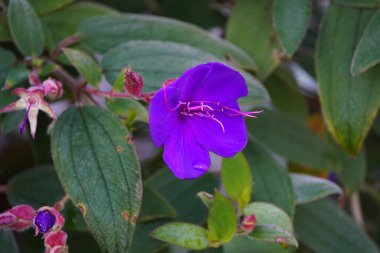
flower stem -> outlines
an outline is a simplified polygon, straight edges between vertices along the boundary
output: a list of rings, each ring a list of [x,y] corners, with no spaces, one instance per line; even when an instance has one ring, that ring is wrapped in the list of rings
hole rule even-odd
[[[6,193],[7,191],[7,186],[5,185],[0,185],[0,193]]]
[[[107,98],[134,98],[134,96],[130,94],[126,93],[121,93],[113,91],[100,91],[96,89],[90,88],[86,88],[85,90],[87,93],[102,97]]]
[[[64,210],[63,209],[68,200],[70,200],[70,199],[69,195],[66,194],[61,200],[55,203],[54,208],[58,211]]]
[[[61,52],[61,50],[65,47],[67,47],[71,45],[75,44],[80,41],[80,36],[78,35],[73,35],[66,38],[58,43],[57,47],[52,50],[50,56],[53,60],[56,60],[59,56]]]
[[[352,214],[355,221],[359,227],[363,228],[364,224],[364,221],[361,206],[360,200],[360,196],[358,192],[356,192],[352,195],[351,199],[350,204]]]

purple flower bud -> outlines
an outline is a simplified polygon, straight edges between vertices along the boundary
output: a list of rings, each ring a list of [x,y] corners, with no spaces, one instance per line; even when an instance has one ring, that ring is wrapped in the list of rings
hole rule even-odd
[[[43,210],[38,212],[37,212],[36,216],[34,220],[34,225],[39,229],[37,230],[43,234],[43,235],[47,233],[55,224],[56,220],[56,218],[54,214],[48,210]]]

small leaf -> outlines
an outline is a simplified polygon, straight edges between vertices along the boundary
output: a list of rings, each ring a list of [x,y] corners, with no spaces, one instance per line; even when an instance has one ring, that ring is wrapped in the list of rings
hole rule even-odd
[[[150,236],[149,235],[153,230],[162,225],[168,222],[168,220],[164,219],[158,219],[152,221],[140,223],[137,224],[134,236],[134,239],[130,250],[129,253],[148,253],[157,252],[162,248],[166,246],[167,244],[161,241],[154,239]]]
[[[75,205],[81,210],[87,224],[103,251],[108,252],[119,253],[128,251],[131,245],[135,225],[140,207],[142,187],[140,169],[134,146],[126,141],[129,135],[128,131],[123,126],[117,117],[105,110],[96,107],[87,106],[80,108],[71,108],[65,111],[59,118],[53,130],[52,137],[52,156],[59,179]]]
[[[340,4],[353,7],[371,7],[376,8],[380,6],[380,0],[335,0],[334,2],[338,4]]]
[[[353,222],[349,216],[334,203],[326,198],[309,204],[297,206],[297,209],[295,219],[295,230],[300,239],[304,243],[314,251],[318,253],[359,253],[377,253],[379,252],[376,246],[360,228]]]
[[[279,37],[283,45],[288,56],[290,56],[294,53],[301,42],[306,32],[311,14],[312,9],[312,5],[311,0],[274,0],[274,4],[273,11],[275,27],[279,35]]]
[[[13,40],[20,51],[26,56],[39,56],[42,52],[44,48],[44,34],[41,22],[37,16],[34,10],[30,4],[27,0],[10,0],[7,13],[8,13],[8,21]]]
[[[0,241],[1,249],[3,252],[10,253],[18,253],[20,252],[18,248],[17,243],[13,235],[12,231],[0,229]]]
[[[216,38],[203,30],[193,25],[187,23],[172,19],[143,15],[126,14],[128,15],[120,15],[106,16],[98,18],[92,18],[87,20],[82,23],[79,29],[85,44],[91,49],[98,52],[103,53],[116,46],[122,43],[134,40],[156,40],[168,42],[175,42],[188,45],[209,53],[221,59],[239,63],[242,67],[253,70],[256,69],[255,63],[251,57],[238,47],[227,41]]]
[[[0,132],[5,134],[10,132],[16,129],[24,117],[25,113],[25,111],[15,111],[17,112],[12,112],[4,114],[0,114]],[[0,91],[0,108],[2,108],[11,103],[17,100],[17,97],[14,95],[9,91]]]
[[[341,194],[342,192],[339,186],[332,182],[332,181],[317,177],[303,174],[292,173],[291,176],[292,181],[296,199],[296,204],[303,204],[314,201],[332,194]]]
[[[0,65],[0,89],[4,84],[4,82],[9,71],[11,71],[16,60],[16,59],[15,55],[11,51],[4,49],[0,47],[0,60],[1,58]]]
[[[148,122],[148,113],[144,106],[140,103],[137,101],[133,99],[125,99],[113,98],[111,99],[106,99],[106,107],[120,117],[124,119],[129,123],[133,123],[134,121],[138,121],[146,123]]]
[[[235,236],[235,238],[229,243],[225,245],[224,246],[224,253],[292,253],[294,252],[293,247],[289,247],[285,249],[281,246],[278,244],[271,243],[263,241],[252,240],[249,236],[243,235],[238,235],[240,236]]]
[[[239,203],[241,208],[244,208],[249,202],[251,197],[252,187],[252,177],[250,168],[246,159],[242,153],[239,153],[233,157],[229,159],[225,158],[222,161],[222,169],[221,174],[223,186],[226,192],[231,199]]]
[[[197,224],[203,224],[207,217],[207,210],[200,201],[196,199],[197,192],[203,191],[212,192],[218,185],[218,184],[215,178],[209,174],[207,174],[200,178],[195,180],[191,180],[181,181],[172,174],[168,168],[167,168],[158,172],[148,179],[148,183],[155,187],[172,205],[177,210],[177,220]]]
[[[144,222],[160,218],[176,218],[176,211],[171,205],[158,191],[148,184],[145,183],[143,189],[143,197],[141,207],[141,211],[138,218],[138,222]]]
[[[207,249],[209,241],[208,240],[208,234],[207,230],[202,227],[195,225],[187,223],[177,222],[174,222],[161,226],[149,234],[156,239],[160,240],[185,248],[194,250],[198,250]]]
[[[259,142],[264,144],[271,149],[280,155],[291,161],[304,166],[320,170],[334,170],[337,166],[338,160],[336,156],[334,148],[315,133],[303,122],[289,115],[279,112],[270,112],[266,111],[260,115],[259,120],[247,120],[248,130]]]
[[[380,105],[380,85],[378,85],[380,78],[380,66],[373,67],[360,75],[353,77],[350,72],[350,66],[356,45],[360,37],[374,12],[373,10],[361,8],[351,8],[345,7],[332,3],[328,9],[323,22],[319,36],[317,56],[316,60],[317,68],[317,72],[323,115],[329,130],[337,143],[347,152],[352,155],[358,153],[368,133]],[[345,23],[344,28],[338,25]],[[339,68],[336,68],[338,62]]]
[[[226,38],[247,52],[252,58],[256,60],[258,66],[260,79],[265,79],[278,64],[279,64],[282,53],[282,49],[280,41],[272,24],[272,0],[241,0],[235,3],[231,16],[228,22]]]
[[[257,228],[255,229],[249,234],[250,238],[261,241],[264,241],[276,243],[283,243],[297,247],[298,247],[298,243],[293,234],[293,230],[292,223],[288,215],[284,211],[277,207],[273,205],[267,203],[261,202],[255,202],[250,204],[246,207],[244,211],[244,215],[248,215],[252,214],[255,215],[257,222]]]
[[[211,205],[209,210],[208,225],[209,232],[210,244],[215,245],[220,243],[224,244],[232,240],[235,234],[237,227],[236,217],[234,209],[230,201],[220,193],[216,191],[214,199]]]
[[[15,85],[20,84],[20,83],[25,81],[28,80],[29,71],[26,67],[26,66],[22,64],[18,64],[11,68],[8,73],[5,81],[4,86],[5,89],[9,89]]]
[[[351,65],[351,71],[352,75],[357,75],[364,72],[373,66],[380,62],[380,11],[377,11],[372,17],[367,26],[355,50]]]
[[[266,147],[258,143],[254,138],[250,136],[248,144],[244,152],[252,171],[254,185],[252,197],[255,201],[263,201],[272,203],[285,211],[289,216],[293,217],[295,207],[294,194],[290,179],[286,170],[274,157]]]
[[[38,14],[44,14],[60,9],[65,6],[73,2],[75,0],[28,0]]]
[[[93,58],[82,51],[66,48],[62,50],[69,60],[83,77],[85,78],[87,82],[94,86],[98,86],[99,83],[101,79],[101,71],[99,66]]]

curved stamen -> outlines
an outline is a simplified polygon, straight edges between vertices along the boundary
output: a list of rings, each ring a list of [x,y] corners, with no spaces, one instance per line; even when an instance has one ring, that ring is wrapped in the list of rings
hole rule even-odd
[[[23,134],[23,133],[25,129],[26,124],[28,119],[30,108],[31,110],[32,103],[30,103],[28,107],[22,123],[20,124],[19,125],[19,133],[22,134]]]

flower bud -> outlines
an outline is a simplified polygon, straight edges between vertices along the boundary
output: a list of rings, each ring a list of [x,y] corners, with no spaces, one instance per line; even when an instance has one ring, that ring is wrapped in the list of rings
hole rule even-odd
[[[67,238],[67,234],[63,231],[60,231],[56,232],[48,233],[44,239],[45,253],[67,253],[68,251],[68,247],[66,244]]]
[[[58,81],[52,78],[49,78],[42,83],[42,87],[45,92],[45,96],[46,95],[52,100],[58,99],[62,94],[63,90],[61,82]]]
[[[126,68],[124,84],[124,88],[127,92],[136,97],[139,97],[143,88],[144,84],[143,85],[143,80],[139,73],[135,72],[134,72],[128,67]]]
[[[38,210],[34,219],[35,234],[36,234],[40,233],[44,235],[51,232],[55,232],[61,230],[64,224],[64,218],[57,210],[52,207],[44,206],[46,207],[42,207]]]
[[[248,233],[255,229],[256,227],[256,223],[257,223],[255,215],[252,214],[250,215],[245,216],[240,226],[240,230],[241,230]]]
[[[37,69],[33,69],[30,73],[28,77],[29,81],[30,84],[38,86],[41,85],[41,82],[39,78]]]
[[[11,230],[20,231],[27,229],[33,224],[33,220],[35,215],[35,211],[31,206],[27,205],[18,205],[9,210],[6,211],[0,214],[0,228],[11,229]]]

